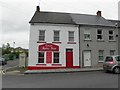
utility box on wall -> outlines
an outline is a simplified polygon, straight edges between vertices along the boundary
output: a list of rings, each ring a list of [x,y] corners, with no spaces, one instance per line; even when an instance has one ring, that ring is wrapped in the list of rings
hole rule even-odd
[[[19,67],[26,67],[26,54],[25,53],[21,53],[19,56]]]

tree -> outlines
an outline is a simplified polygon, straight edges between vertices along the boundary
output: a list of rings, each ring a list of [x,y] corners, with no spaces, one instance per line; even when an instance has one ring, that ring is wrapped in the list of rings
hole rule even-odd
[[[8,45],[3,44],[2,47],[2,55],[11,53],[11,48],[9,43],[6,44]]]

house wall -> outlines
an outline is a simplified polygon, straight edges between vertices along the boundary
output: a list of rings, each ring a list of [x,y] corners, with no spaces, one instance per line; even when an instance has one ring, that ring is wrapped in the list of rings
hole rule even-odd
[[[110,30],[114,30],[115,32],[114,36],[115,35],[119,33],[118,32],[115,28],[107,27],[99,27],[95,26],[97,27],[89,26],[81,26],[80,29],[80,48],[81,52],[80,50],[81,62],[81,66],[84,67],[84,61],[83,54],[84,50],[90,50],[91,52],[91,64],[93,65],[90,65],[94,67],[98,66],[97,67],[102,65],[102,62],[99,62],[98,59],[98,50],[104,50],[104,57],[110,54],[110,50],[114,50],[116,51],[115,54],[118,54],[118,37],[115,37],[116,40],[112,42],[111,43],[108,39],[109,33],[108,31]],[[104,41],[98,41],[96,35],[97,35],[96,32],[97,34],[97,29],[102,29],[103,31],[103,35]],[[91,40],[89,41],[84,40],[84,30],[87,30],[85,29],[90,30],[91,38]],[[89,47],[87,45],[88,43]]]
[[[73,65],[74,67],[78,67],[80,66],[79,63],[79,46],[78,31],[78,26],[72,25],[61,25],[57,24],[59,25],[49,24],[33,24],[35,25],[31,25],[30,28],[30,36],[29,51],[29,59],[28,66],[36,66],[37,63],[38,65],[38,49],[39,45],[43,45],[45,43],[37,43],[39,39],[39,30],[45,30],[45,42],[47,43],[51,43],[55,45],[58,45],[60,50],[58,51],[60,51],[60,55],[59,60],[60,58],[60,65],[61,63],[62,67],[66,67],[66,48],[73,48]],[[68,31],[74,31],[75,33],[75,43],[77,44],[68,44]],[[62,43],[52,43],[53,41],[53,36],[54,32],[53,31],[55,30],[59,30],[60,32],[60,42]],[[51,67],[51,65],[48,66]]]

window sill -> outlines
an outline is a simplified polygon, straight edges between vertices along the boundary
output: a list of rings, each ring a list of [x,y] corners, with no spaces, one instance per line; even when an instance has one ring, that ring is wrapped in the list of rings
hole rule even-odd
[[[97,42],[104,42],[104,40],[97,40]]]
[[[84,41],[93,41],[90,39],[84,39]]]
[[[98,61],[98,63],[103,63],[105,61]]]
[[[57,44],[61,44],[61,42],[59,42],[53,41],[55,42],[51,42]]]
[[[76,44],[76,42],[69,42],[66,44]]]
[[[37,41],[37,43],[47,43],[44,41]]]
[[[35,65],[39,65],[46,66],[46,64],[44,63],[38,63]]]
[[[59,63],[56,63],[52,64],[52,66],[59,66],[63,65]]]
[[[109,40],[109,42],[116,42],[116,40]]]

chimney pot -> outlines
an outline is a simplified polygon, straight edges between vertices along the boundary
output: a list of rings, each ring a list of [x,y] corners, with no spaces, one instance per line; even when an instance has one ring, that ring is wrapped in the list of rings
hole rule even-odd
[[[37,13],[38,12],[40,12],[40,7],[38,5],[36,8]]]
[[[96,12],[97,16],[102,16],[101,13],[102,12],[98,10],[97,14]]]

